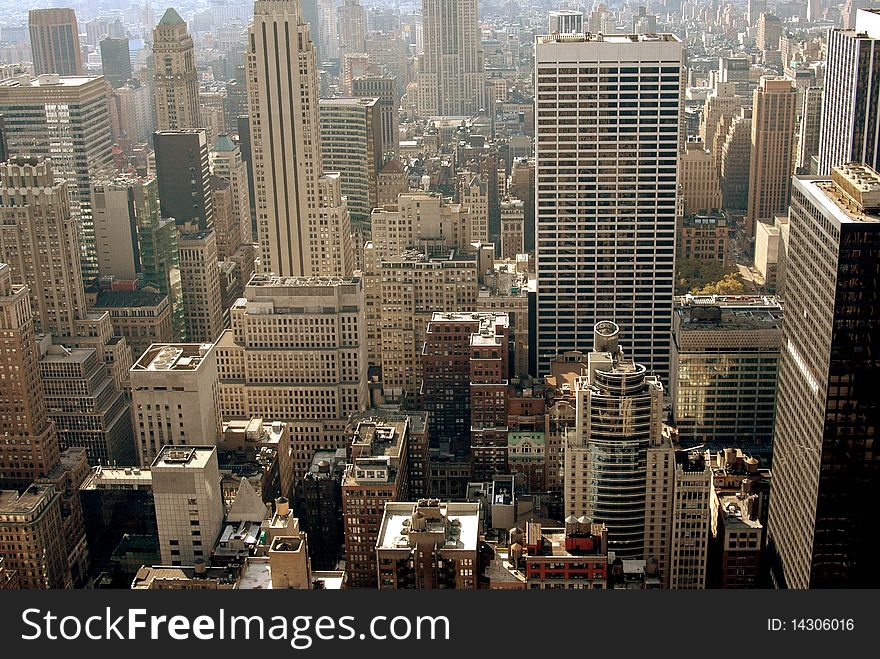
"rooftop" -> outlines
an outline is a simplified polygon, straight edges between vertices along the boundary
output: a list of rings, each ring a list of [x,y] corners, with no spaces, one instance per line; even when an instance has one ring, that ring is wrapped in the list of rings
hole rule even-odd
[[[688,294],[674,298],[674,311],[677,319],[676,328],[684,331],[713,330],[782,330],[783,308],[775,296],[738,296],[696,295]]]
[[[156,307],[168,299],[166,295],[143,290],[135,291],[123,291],[101,290],[97,296],[93,308],[107,309],[112,308],[143,307]]]
[[[108,467],[98,466],[93,468],[80,486],[80,490],[93,490],[119,488],[126,486],[141,486],[146,487],[152,485],[152,475],[150,470],[136,467]]]
[[[538,35],[537,39],[539,44],[590,43],[626,44],[631,43],[681,43],[680,39],[673,34],[601,34],[587,33],[583,34],[564,34]]]
[[[135,363],[132,367],[132,371],[196,371],[215,345],[210,343],[202,344],[152,344]]]
[[[763,524],[757,519],[752,519],[749,513],[750,501],[748,497],[738,493],[738,494],[723,495],[718,498],[719,508],[724,514],[724,521],[728,530],[737,530],[733,527],[739,527],[743,529],[761,529]]]
[[[36,510],[45,497],[50,496],[54,493],[54,486],[47,484],[40,484],[34,483],[19,495],[18,490],[0,490],[0,514],[30,514]]]
[[[24,75],[0,81],[0,87],[65,88],[77,88],[102,78],[101,76],[62,76],[55,74],[43,74],[33,78],[27,75]]]
[[[424,499],[417,502],[388,502],[385,506],[385,510],[377,541],[377,549],[408,549],[424,542],[432,545],[436,543],[440,550],[453,550],[476,551],[479,538],[480,503],[442,503],[437,499]]]
[[[162,469],[183,469],[188,467],[195,469],[205,468],[216,449],[212,446],[177,446],[165,445],[154,460],[151,466],[151,470]]]

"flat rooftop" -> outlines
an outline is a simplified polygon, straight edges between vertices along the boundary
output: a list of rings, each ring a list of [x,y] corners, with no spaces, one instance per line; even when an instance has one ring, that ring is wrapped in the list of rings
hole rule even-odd
[[[77,88],[96,80],[102,76],[61,76],[53,74],[44,74],[30,79],[26,73],[21,76],[7,79],[0,81],[0,86],[5,87],[29,87],[36,88],[43,87],[66,88]]]
[[[583,33],[581,34],[561,34],[541,35],[537,36],[538,44],[561,43],[600,43],[619,44],[642,43],[682,43],[676,35],[668,33],[654,34],[603,34]]]
[[[676,329],[681,331],[722,330],[782,330],[783,316],[783,307],[775,296],[740,296],[688,295],[674,297],[674,312],[677,318]]]
[[[145,488],[152,485],[152,474],[148,468],[130,467],[108,467],[98,466],[93,468],[80,486],[80,490],[93,490],[119,488],[123,486],[137,486]]]
[[[377,549],[410,549],[414,533],[418,533],[416,517],[420,514],[425,521],[425,536],[442,537],[437,547],[442,550],[455,550],[476,551],[479,538],[480,503],[442,503],[437,500],[428,500],[430,506],[424,507],[423,502],[387,502],[377,542]],[[436,514],[428,514],[432,508]]]
[[[36,509],[46,496],[54,492],[54,487],[50,485],[35,484],[30,485],[20,496],[17,490],[0,490],[0,514],[27,514],[32,512]]]
[[[151,464],[151,469],[181,469],[190,468],[197,469],[206,467],[212,455],[217,450],[213,446],[197,446],[193,447],[165,445]]]
[[[167,296],[162,294],[148,291],[102,291],[99,292],[93,305],[94,308],[108,309],[154,307],[161,305],[163,301],[167,300]]]
[[[211,343],[201,344],[153,344],[148,348],[132,367],[131,371],[193,371],[197,370],[213,347]]]
[[[247,284],[246,289],[256,289],[276,287],[278,288],[315,287],[330,287],[344,285],[356,284],[360,282],[360,277],[321,277],[315,276],[309,277],[287,276],[281,276],[261,274],[254,274]]]
[[[719,496],[719,506],[724,515],[725,524],[729,530],[736,531],[736,526],[746,529],[762,529],[762,524],[757,520],[749,519],[748,506],[748,501],[743,499],[736,495]]]

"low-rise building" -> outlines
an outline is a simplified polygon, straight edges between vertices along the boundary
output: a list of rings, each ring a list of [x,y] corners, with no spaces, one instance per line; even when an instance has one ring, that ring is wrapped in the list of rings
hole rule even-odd
[[[386,502],[376,548],[376,560],[378,567],[378,588],[383,589],[476,589],[479,570],[479,503],[442,503],[437,499],[422,499],[416,502]]]

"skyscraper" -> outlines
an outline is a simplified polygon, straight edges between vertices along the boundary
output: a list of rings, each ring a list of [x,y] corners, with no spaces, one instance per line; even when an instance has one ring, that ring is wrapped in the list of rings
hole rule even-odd
[[[863,163],[880,170],[880,109],[876,100],[880,95],[880,9],[866,10],[858,9],[855,29],[831,29],[828,34],[828,49],[819,141],[819,175],[828,176],[833,166],[854,162]]]
[[[90,186],[93,180],[106,174],[112,167],[112,137],[109,117],[107,84],[102,77],[61,77],[53,75],[43,75],[29,81],[21,78],[11,78],[0,82],[0,114],[4,114],[10,155],[29,155],[51,158],[55,173],[66,181],[72,210],[80,229],[82,276],[87,285],[95,281],[98,275],[91,207]]]
[[[832,168],[831,178],[795,178],[790,215],[790,236],[786,254],[784,338],[779,378],[774,446],[773,492],[769,510],[768,547],[775,558],[770,573],[779,588],[868,588],[880,585],[874,561],[880,535],[876,520],[876,503],[880,497],[880,454],[873,448],[880,419],[880,398],[876,395],[880,364],[874,354],[880,298],[880,173],[860,164]]]
[[[216,235],[213,229],[203,231],[183,231],[179,233],[178,246],[181,283],[184,305],[184,314],[187,340],[191,342],[215,342],[224,329],[224,316],[222,304]]]
[[[173,8],[168,8],[153,31],[153,87],[157,127],[158,131],[196,128],[201,126],[198,92],[198,80],[192,39],[187,31],[187,25]]]
[[[217,445],[221,431],[217,358],[214,345],[208,344],[153,344],[131,368],[133,423],[139,458],[141,466],[149,466],[165,445],[183,446],[197,442],[206,445]]]
[[[676,36],[663,34],[654,36],[582,35],[538,36],[536,51],[537,81],[536,219],[538,291],[537,295],[538,369],[543,375],[556,355],[572,350],[588,351],[592,344],[592,328],[599,319],[612,319],[625,329],[634,360],[665,377],[668,370],[673,291],[679,153],[681,145],[681,103],[684,80],[682,43]]]
[[[478,22],[478,0],[423,0],[424,50],[419,59],[418,68],[418,113],[424,116],[442,115],[467,116],[477,115],[485,105],[484,89],[486,78]]]
[[[577,411],[575,432],[570,435],[565,447],[564,484],[566,517],[585,515],[608,526],[609,548],[624,558],[645,558],[646,543],[651,537],[646,533],[649,493],[654,489],[648,482],[649,449],[662,447],[663,388],[658,378],[648,374],[645,367],[624,356],[619,340],[619,327],[612,321],[600,321],[594,327],[595,345],[588,358],[588,375],[575,380]],[[660,478],[657,490],[665,491],[664,479]]]
[[[751,146],[748,209],[745,221],[748,238],[754,237],[756,222],[772,222],[774,215],[785,214],[788,208],[794,166],[796,127],[797,90],[790,79],[765,76],[754,91],[751,130]]]
[[[366,15],[364,9],[359,0],[343,0],[337,9],[340,55],[365,52],[366,23]]]
[[[0,482],[7,486],[25,486],[36,478],[50,474],[59,462],[59,448],[54,423],[49,419],[38,367],[38,356],[34,328],[34,319],[30,304],[27,285],[13,283],[10,265],[0,263],[0,330],[4,338],[0,350],[0,429],[5,441],[0,444]]]
[[[367,224],[373,208],[377,207],[377,179],[382,160],[382,135],[377,98],[338,98],[320,100],[320,139],[323,162],[329,171],[339,172],[341,176],[342,192],[347,198],[350,218],[354,226]]]
[[[341,199],[321,199],[320,181],[323,171],[319,132],[318,81],[315,49],[310,38],[309,27],[303,18],[299,0],[256,0],[254,11],[254,23],[251,29],[247,56],[256,219],[264,271],[281,276],[337,275],[341,268],[340,262],[351,259],[351,241],[338,224],[347,220],[347,212],[341,210]],[[322,220],[335,222],[335,226],[321,225]]]
[[[103,75],[114,89],[125,85],[128,80],[132,78],[132,71],[130,51],[128,38],[112,38],[108,37],[100,41],[100,50]]]
[[[221,411],[225,419],[262,418],[286,422],[290,431],[295,475],[305,473],[316,450],[345,447],[344,426],[350,415],[366,408],[367,400],[366,350],[363,317],[363,291],[360,278],[283,278],[256,274],[246,289],[244,298],[238,300],[231,310],[232,329],[224,331],[216,347],[220,378]]]
[[[0,166],[0,215],[3,221],[0,230],[0,260],[9,264],[15,281],[28,284],[37,330],[60,337],[77,337],[77,323],[87,312],[78,256],[79,250],[75,220],[70,211],[66,182],[56,177],[51,161],[30,157],[14,157]]]
[[[159,197],[162,217],[174,218],[179,228],[188,225],[204,231],[213,227],[213,207],[210,180],[209,147],[205,131],[199,129],[159,130],[153,136]]]
[[[165,446],[159,453],[150,467],[152,479],[155,508],[162,562],[166,565],[193,565],[199,558],[207,561],[223,526],[224,508],[216,446],[185,446]]]
[[[35,75],[56,74],[64,76],[79,76],[83,74],[82,59],[79,41],[79,33],[75,11],[70,8],[50,8],[48,9],[34,9],[29,12],[29,28]]]

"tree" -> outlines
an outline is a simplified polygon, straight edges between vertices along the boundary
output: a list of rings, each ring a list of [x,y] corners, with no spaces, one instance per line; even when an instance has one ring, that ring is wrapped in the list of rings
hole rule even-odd
[[[744,286],[737,272],[731,272],[716,282],[707,284],[702,287],[697,286],[692,289],[691,293],[697,295],[742,295],[744,292]]]

